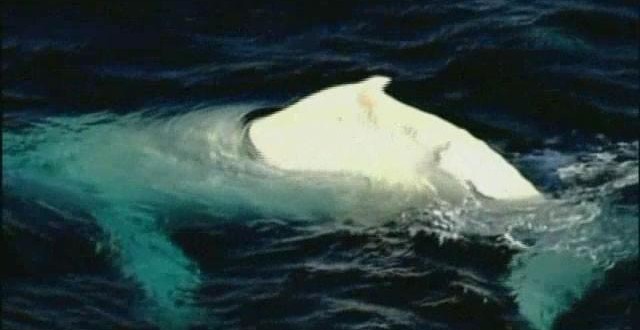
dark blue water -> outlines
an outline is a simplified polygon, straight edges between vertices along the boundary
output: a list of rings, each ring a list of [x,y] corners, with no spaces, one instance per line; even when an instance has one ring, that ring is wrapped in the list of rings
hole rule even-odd
[[[638,316],[638,6],[630,1],[318,1],[304,4],[290,1],[111,1],[98,4],[27,0],[4,3],[2,21],[3,181],[2,327],[8,329],[456,329],[631,329]],[[449,208],[436,205],[401,204],[405,196],[331,184],[309,187],[296,181],[279,182],[228,154],[234,119],[263,106],[283,106],[324,87],[361,80],[375,74],[393,77],[388,92],[399,100],[438,115],[466,129],[496,148],[548,196],[549,204],[539,208],[495,211],[482,207]]]

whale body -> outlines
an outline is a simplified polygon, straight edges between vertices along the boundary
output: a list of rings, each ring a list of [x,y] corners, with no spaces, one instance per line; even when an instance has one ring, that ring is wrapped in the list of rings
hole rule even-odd
[[[455,198],[473,193],[497,200],[511,200],[533,198],[541,196],[537,189],[492,148],[466,131],[438,117],[400,102],[384,92],[391,78],[380,76],[374,76],[359,82],[331,87],[310,95],[279,111],[253,120],[247,125],[247,135],[257,154],[267,164],[283,170],[322,173],[339,173],[359,175],[387,184],[412,189],[426,190],[438,196]]]

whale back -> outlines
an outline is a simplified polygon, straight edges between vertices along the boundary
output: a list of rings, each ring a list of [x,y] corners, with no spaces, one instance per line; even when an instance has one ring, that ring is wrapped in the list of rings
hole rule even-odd
[[[259,155],[266,163],[283,170],[315,172],[334,172],[361,175],[389,184],[415,189],[428,189],[437,194],[445,195],[462,191],[473,191],[494,199],[519,199],[539,196],[539,192],[520,173],[489,146],[466,131],[440,118],[400,102],[384,92],[384,88],[390,81],[388,77],[375,76],[360,82],[336,86],[325,89],[304,98],[282,110],[250,122],[248,135]]]

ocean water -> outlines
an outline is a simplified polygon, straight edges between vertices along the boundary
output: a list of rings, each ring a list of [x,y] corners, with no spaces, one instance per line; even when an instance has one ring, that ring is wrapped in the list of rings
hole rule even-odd
[[[283,1],[112,1],[99,4],[28,0],[6,2],[2,9],[2,191],[2,329],[361,329],[632,329],[638,314],[638,6],[630,1],[319,1],[306,3]],[[547,198],[543,203],[522,205],[473,201],[457,207],[350,176],[314,176],[284,173],[244,156],[240,126],[244,115],[266,107],[282,107],[324,87],[361,80],[375,74],[393,78],[387,92],[401,101],[441,116],[487,142],[520,170]]]

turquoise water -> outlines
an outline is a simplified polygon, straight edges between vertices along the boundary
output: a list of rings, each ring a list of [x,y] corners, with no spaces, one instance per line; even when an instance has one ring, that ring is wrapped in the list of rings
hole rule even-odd
[[[19,329],[205,328],[220,329],[525,329],[629,328],[637,308],[633,269],[637,265],[638,219],[637,13],[633,6],[624,2],[537,1],[533,2],[322,2],[310,7],[276,1],[270,5],[241,1],[211,4],[195,1],[124,4],[118,1],[98,6],[24,1],[8,4],[3,11],[3,253],[3,327]],[[535,204],[499,203],[474,198],[459,207],[350,175],[294,174],[276,170],[247,155],[241,120],[246,113],[266,107],[282,107],[326,86],[360,80],[375,74],[393,77],[388,93],[402,101],[438,115],[466,129],[495,148],[545,194],[547,201]]]

